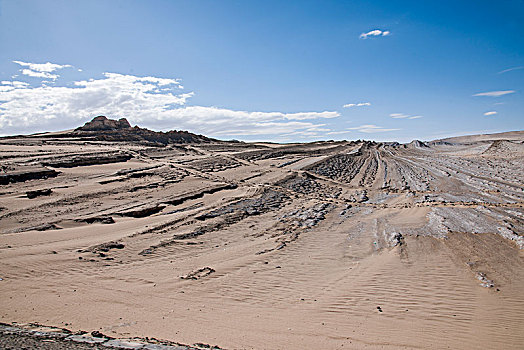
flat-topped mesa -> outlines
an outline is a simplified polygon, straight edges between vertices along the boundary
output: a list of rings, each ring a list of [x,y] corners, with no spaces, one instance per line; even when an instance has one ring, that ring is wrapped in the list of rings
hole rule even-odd
[[[104,116],[96,116],[92,121],[85,123],[85,125],[76,129],[76,131],[95,131],[118,130],[131,128],[131,126],[127,119],[123,118],[116,120],[109,119]]]

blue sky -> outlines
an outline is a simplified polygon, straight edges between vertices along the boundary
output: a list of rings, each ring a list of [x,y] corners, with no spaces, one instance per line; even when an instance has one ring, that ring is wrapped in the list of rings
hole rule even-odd
[[[428,140],[452,135],[524,129],[524,1],[518,1],[120,1],[3,1],[0,6],[0,135],[71,129],[100,114],[115,118],[126,117],[131,123],[157,130],[183,129],[223,139],[264,140],[285,142],[335,139],[363,139],[409,141],[413,139]]]

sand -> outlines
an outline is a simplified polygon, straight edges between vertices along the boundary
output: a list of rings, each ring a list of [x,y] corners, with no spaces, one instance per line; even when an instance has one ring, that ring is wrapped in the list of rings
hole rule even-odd
[[[9,182],[0,186],[0,323],[32,322],[75,330],[98,331],[114,337],[153,337],[187,344],[204,343],[231,349],[459,349],[521,349],[524,342],[524,236],[524,168],[523,133],[512,133],[510,140],[495,136],[403,145],[362,142],[332,142],[286,145],[265,144],[209,143],[155,147],[129,142],[90,141],[39,136],[0,140],[2,175],[11,176]],[[57,171],[57,176],[48,176],[40,170]]]

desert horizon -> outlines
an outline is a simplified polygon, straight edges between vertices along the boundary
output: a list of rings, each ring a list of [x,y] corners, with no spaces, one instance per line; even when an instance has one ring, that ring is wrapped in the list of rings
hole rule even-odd
[[[352,139],[335,140],[331,139],[323,139],[311,141],[295,142],[285,142],[281,143],[268,140],[245,141],[233,139],[221,139],[209,138],[209,140],[220,142],[228,142],[274,144],[299,144],[325,142],[348,142],[352,141],[356,142],[364,141],[391,144],[405,144],[420,141],[427,143],[434,142],[464,142],[466,137],[470,137],[469,141],[494,140],[509,140],[514,141],[519,139],[514,136],[520,134],[524,130],[508,130],[506,131],[479,133],[467,133],[459,135],[452,133],[433,139],[414,139],[406,142],[392,141],[388,141],[377,139],[371,139],[361,138],[352,140]],[[108,117],[104,115],[100,115],[92,118],[89,122],[101,118],[117,122],[123,121],[131,127],[142,129],[154,133],[163,134],[173,132],[178,132],[192,134],[201,137],[207,136],[187,130],[179,130],[175,127],[164,131],[145,128],[138,125],[132,126],[125,117]],[[21,137],[26,137],[51,136],[70,133],[74,131],[78,128],[55,131],[42,131],[26,134],[13,134],[0,136],[5,139]]]

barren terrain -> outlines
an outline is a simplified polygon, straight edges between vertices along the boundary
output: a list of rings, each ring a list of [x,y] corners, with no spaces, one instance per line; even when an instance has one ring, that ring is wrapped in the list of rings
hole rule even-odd
[[[324,142],[305,144],[277,144],[225,142],[202,138],[195,142],[154,144],[147,140],[118,140],[50,134],[0,139],[0,323],[37,323],[76,330],[96,330],[117,338],[152,337],[188,344],[209,344],[232,349],[376,349],[454,348],[521,349],[524,342],[524,131],[405,144],[365,142]]]

